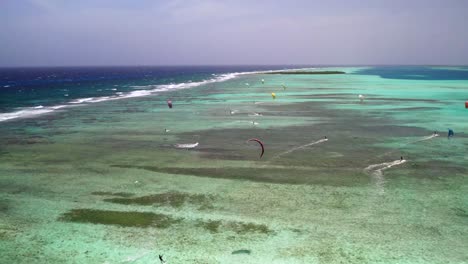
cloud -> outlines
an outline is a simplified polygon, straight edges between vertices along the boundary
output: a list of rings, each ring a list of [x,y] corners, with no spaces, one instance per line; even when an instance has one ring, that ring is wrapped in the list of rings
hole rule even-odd
[[[56,12],[59,10],[58,6],[60,2],[56,0],[29,0],[29,1],[35,8],[39,8],[42,12]]]
[[[28,6],[15,1],[9,2],[8,16],[0,14],[0,21],[4,26],[0,34],[3,41],[0,51],[0,61],[3,65],[24,64],[180,64],[293,64],[297,63],[334,64],[437,63],[441,64],[467,62],[468,31],[463,28],[467,23],[466,4],[449,1],[444,7],[436,0],[406,2],[395,0],[390,4],[384,1],[341,1],[333,0],[325,2],[293,0],[286,2],[233,0],[219,1],[209,0],[141,1],[109,0],[91,1],[30,0]]]

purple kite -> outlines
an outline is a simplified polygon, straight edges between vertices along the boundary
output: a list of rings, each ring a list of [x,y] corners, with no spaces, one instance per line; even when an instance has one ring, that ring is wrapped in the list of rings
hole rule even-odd
[[[251,139],[247,140],[250,141],[254,141],[258,143],[259,143],[259,146],[260,144],[262,150],[260,156],[261,159],[264,153],[264,146],[263,142],[258,139],[254,138]]]

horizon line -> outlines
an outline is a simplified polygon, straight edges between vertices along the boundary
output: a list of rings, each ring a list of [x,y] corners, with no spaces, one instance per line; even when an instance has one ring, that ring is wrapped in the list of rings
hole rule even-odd
[[[319,67],[364,67],[368,66],[372,67],[379,66],[424,66],[429,67],[438,66],[461,67],[468,67],[468,64],[140,64],[142,65],[134,64],[128,65],[122,64],[110,65],[106,65],[101,65],[28,65],[6,66],[0,66],[0,69],[30,68],[88,68],[123,67],[230,67],[237,66],[241,67],[270,66],[272,67],[277,66],[296,66]]]

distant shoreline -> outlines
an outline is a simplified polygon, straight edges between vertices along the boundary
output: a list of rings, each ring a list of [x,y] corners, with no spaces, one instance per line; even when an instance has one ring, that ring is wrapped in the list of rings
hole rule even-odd
[[[299,74],[307,75],[320,74],[346,74],[345,72],[341,71],[273,71],[271,72],[266,72],[263,74],[294,74],[292,75]]]

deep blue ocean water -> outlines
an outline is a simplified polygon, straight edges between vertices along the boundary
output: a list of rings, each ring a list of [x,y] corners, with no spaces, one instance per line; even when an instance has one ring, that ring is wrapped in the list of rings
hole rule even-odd
[[[120,98],[142,96],[168,90],[193,87],[207,83],[221,81],[235,77],[236,73],[271,70],[306,68],[311,66],[296,65],[282,66],[152,66],[130,67],[73,67],[29,68],[0,68],[0,121],[2,121],[49,112],[68,106],[116,99]],[[354,72],[353,74],[366,75],[373,75],[389,79],[430,80],[468,80],[468,67],[458,67],[454,68],[442,67],[408,66],[380,66],[376,67],[366,67]]]
[[[372,67],[363,69],[356,72],[353,74],[366,75],[376,75],[386,79],[396,79],[419,80],[468,80],[468,67],[464,66],[454,68],[438,67],[410,66],[381,66],[377,67]]]
[[[10,112],[22,107],[34,107],[59,105],[76,100],[93,97],[98,98],[119,95],[137,90],[142,90],[144,86],[201,82],[214,79],[228,73],[283,69],[288,68],[297,68],[297,66],[171,66],[144,66],[140,67],[64,67],[42,68],[0,68],[0,113]]]

